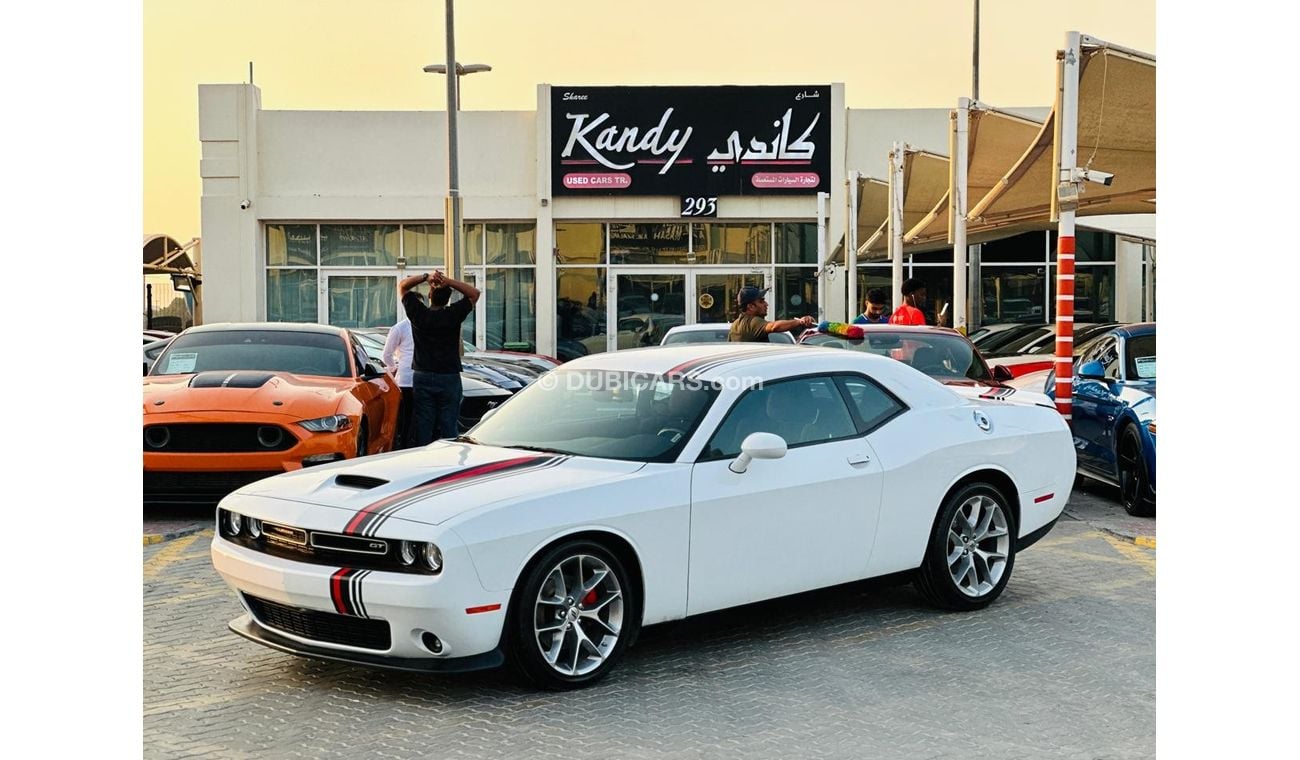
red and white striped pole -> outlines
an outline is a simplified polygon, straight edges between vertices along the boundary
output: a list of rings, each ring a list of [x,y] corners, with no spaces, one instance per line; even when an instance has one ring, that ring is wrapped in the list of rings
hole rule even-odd
[[[1056,202],[1058,223],[1055,370],[1055,401],[1058,412],[1069,422],[1072,418],[1072,393],[1075,275],[1075,220],[1079,189],[1077,159],[1078,92],[1081,56],[1081,41],[1079,32],[1068,32],[1066,38],[1066,48],[1061,56],[1058,85],[1056,164],[1058,179]]]

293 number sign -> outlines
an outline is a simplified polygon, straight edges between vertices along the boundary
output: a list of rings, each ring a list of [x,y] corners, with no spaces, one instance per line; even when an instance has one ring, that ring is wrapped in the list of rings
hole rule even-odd
[[[685,217],[717,217],[717,196],[707,197],[697,196],[695,197],[682,197],[680,216]]]

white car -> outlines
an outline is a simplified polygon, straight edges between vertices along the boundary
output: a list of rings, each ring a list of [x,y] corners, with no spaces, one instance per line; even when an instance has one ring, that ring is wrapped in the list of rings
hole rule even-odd
[[[229,624],[233,631],[283,653],[430,673],[494,667],[508,660],[538,686],[560,689],[588,685],[608,673],[646,625],[905,570],[933,603],[950,610],[979,610],[999,596],[1011,576],[1015,555],[1051,530],[1069,496],[1076,465],[1070,432],[1057,412],[1029,404],[964,398],[900,361],[855,351],[745,343],[655,347],[579,358],[551,372],[521,391],[460,438],[271,477],[242,488],[221,501],[211,553],[216,570],[235,591],[246,613]]]
[[[727,342],[731,324],[724,322],[716,323],[700,323],[689,325],[681,325],[671,328],[665,335],[660,344],[664,346],[691,343],[710,343]],[[769,334],[769,343],[795,344],[793,336],[788,332],[774,332]]]

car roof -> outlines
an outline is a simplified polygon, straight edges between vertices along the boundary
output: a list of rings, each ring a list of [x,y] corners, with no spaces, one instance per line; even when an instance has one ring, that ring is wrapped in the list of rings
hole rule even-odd
[[[263,322],[252,322],[250,323],[214,323],[191,327],[184,332],[189,333],[236,331],[283,331],[309,333],[341,335],[346,332],[345,328],[315,323]]]
[[[1137,337],[1149,335],[1154,335],[1156,332],[1156,322],[1145,322],[1143,323],[1136,323],[1119,326],[1114,332],[1118,335],[1122,335],[1126,337]]]

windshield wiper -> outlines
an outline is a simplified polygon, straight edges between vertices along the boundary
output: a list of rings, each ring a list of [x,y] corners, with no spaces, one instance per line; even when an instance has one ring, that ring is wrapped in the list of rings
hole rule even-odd
[[[572,455],[572,452],[552,448],[528,445],[508,445],[504,448],[509,448],[529,451],[567,455]]]
[[[477,445],[481,442],[470,436],[466,435],[460,435],[450,440],[454,442],[463,442]]]

